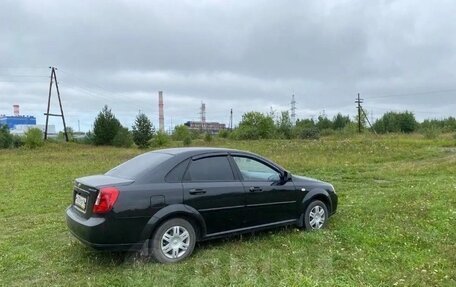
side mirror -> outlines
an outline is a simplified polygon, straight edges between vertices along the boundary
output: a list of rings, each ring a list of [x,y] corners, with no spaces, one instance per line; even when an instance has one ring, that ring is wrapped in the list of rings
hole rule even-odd
[[[291,173],[289,173],[289,172],[285,170],[282,175],[282,182],[285,183],[291,180],[292,178]]]

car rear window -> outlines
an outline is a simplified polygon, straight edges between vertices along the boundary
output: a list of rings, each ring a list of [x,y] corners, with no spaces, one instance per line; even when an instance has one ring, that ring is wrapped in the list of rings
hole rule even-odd
[[[119,165],[107,172],[106,175],[122,178],[136,180],[141,174],[158,166],[162,163],[174,156],[169,154],[156,152],[150,152],[135,157]]]

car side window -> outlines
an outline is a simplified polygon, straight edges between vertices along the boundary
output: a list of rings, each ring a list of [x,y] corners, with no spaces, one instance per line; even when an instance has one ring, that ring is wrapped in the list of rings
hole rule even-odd
[[[194,160],[191,162],[186,174],[183,180],[190,181],[231,181],[235,180],[231,166],[227,157],[225,156],[217,156],[213,157],[210,157]]]
[[[251,158],[238,156],[232,156],[241,173],[242,177],[244,181],[258,181],[275,182],[280,180],[280,173],[276,171],[276,170],[261,162]]]
[[[188,161],[190,161],[188,159],[184,161],[175,166],[166,176],[165,179],[166,182],[172,183],[181,182],[183,178],[185,172],[188,165]]]

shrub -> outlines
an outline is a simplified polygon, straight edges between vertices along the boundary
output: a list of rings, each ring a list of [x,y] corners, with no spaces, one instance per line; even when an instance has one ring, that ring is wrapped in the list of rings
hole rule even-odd
[[[94,138],[94,144],[99,145],[112,145],[114,137],[116,136],[118,132],[121,127],[120,123],[115,116],[108,107],[106,104],[98,115],[94,123],[94,132],[93,130]]]
[[[223,129],[218,132],[218,137],[223,138],[228,138],[230,134],[230,133],[227,129]]]
[[[25,140],[24,137],[17,135],[13,135],[12,140],[12,145],[14,148],[18,148],[24,145],[25,144]]]
[[[149,147],[154,131],[153,125],[152,124],[145,114],[141,113],[136,118],[135,123],[132,128],[133,140],[138,147],[141,148],[145,148]]]
[[[13,137],[10,132],[7,126],[5,125],[1,125],[0,128],[0,148],[9,148],[12,146],[13,142]]]
[[[155,136],[154,136],[150,142],[151,145],[155,147],[159,147],[164,146],[169,143],[169,136],[165,133],[161,131],[158,131]]]
[[[121,127],[118,131],[112,142],[112,145],[118,147],[123,147],[127,148],[132,146],[133,142],[132,134],[131,133],[128,129],[129,128]]]
[[[310,127],[310,128],[306,128],[302,129],[300,134],[299,135],[300,138],[303,139],[318,140],[320,137],[320,133],[317,127]]]
[[[190,137],[191,135],[189,128],[185,125],[177,125],[174,129],[172,136],[174,140],[178,140],[179,141],[183,140],[187,137]]]
[[[204,140],[206,142],[211,142],[212,140],[212,134],[210,133],[205,133]]]
[[[25,134],[25,146],[31,149],[32,149],[43,146],[44,144],[43,133],[40,129],[36,128],[30,128]]]
[[[188,137],[184,138],[183,143],[184,146],[190,146],[192,142],[192,138],[190,136],[186,136]]]

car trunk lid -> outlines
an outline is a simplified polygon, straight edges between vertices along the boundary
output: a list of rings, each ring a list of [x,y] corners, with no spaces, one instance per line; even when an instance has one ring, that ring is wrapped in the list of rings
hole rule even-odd
[[[111,186],[115,186],[116,187],[130,184],[134,182],[134,180],[120,178],[111,176],[101,175],[97,175],[93,176],[89,176],[76,179],[73,191],[73,207],[79,212],[81,216],[85,218],[89,218],[92,214],[92,210],[99,192],[100,188]]]

